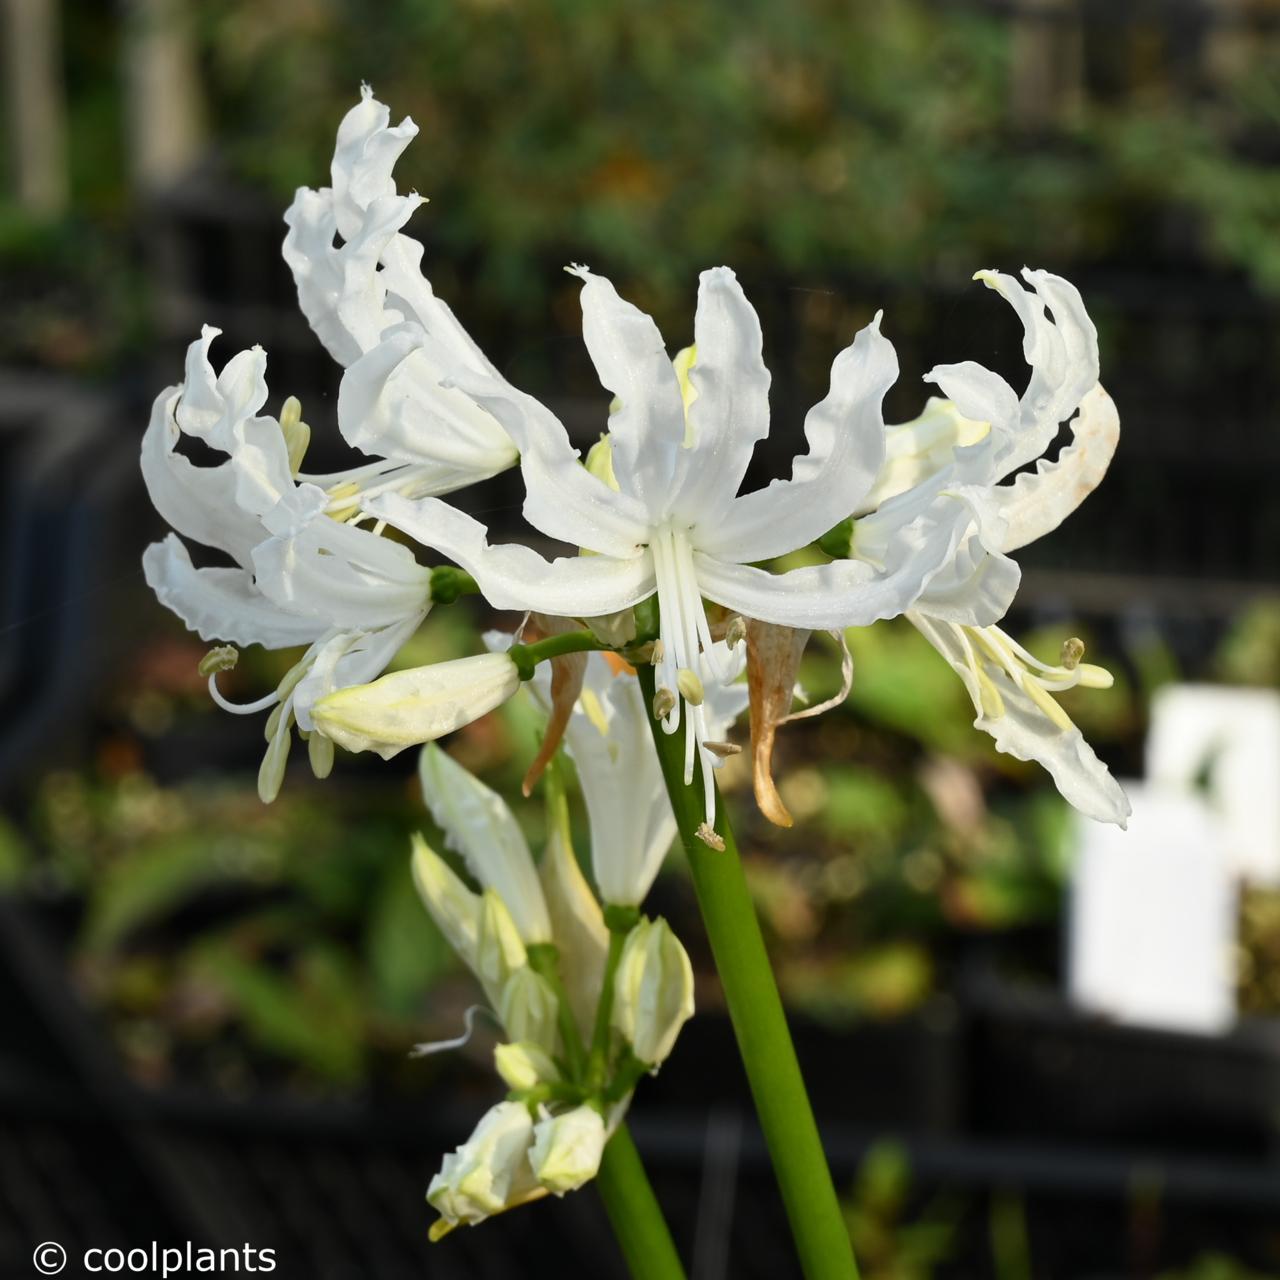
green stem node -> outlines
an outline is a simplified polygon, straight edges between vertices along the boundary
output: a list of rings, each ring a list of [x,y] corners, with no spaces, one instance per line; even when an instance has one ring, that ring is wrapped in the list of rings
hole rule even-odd
[[[514,644],[507,653],[515,665],[522,681],[531,680],[537,665],[546,660],[572,653],[604,650],[608,648],[589,629],[548,637],[530,644]]]

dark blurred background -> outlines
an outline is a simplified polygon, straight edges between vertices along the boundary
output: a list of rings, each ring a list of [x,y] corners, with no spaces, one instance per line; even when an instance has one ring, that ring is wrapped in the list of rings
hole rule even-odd
[[[1140,776],[1150,696],[1177,680],[1280,688],[1280,6],[1271,0],[673,3],[179,0],[4,0],[5,188],[0,214],[0,792],[0,1272],[23,1276],[39,1240],[79,1247],[181,1242],[274,1247],[288,1277],[621,1274],[593,1193],[521,1211],[428,1247],[425,1184],[498,1090],[483,1037],[452,1059],[408,1060],[413,1042],[454,1033],[473,992],[417,903],[407,871],[407,831],[425,825],[408,754],[386,766],[347,756],[323,786],[298,767],[271,809],[254,794],[261,725],[213,709],[194,670],[204,648],[148,596],[140,550],[159,530],[137,476],[137,446],[155,392],[181,379],[182,352],[204,321],[225,329],[216,360],[256,341],[268,349],[271,410],[296,393],[315,434],[309,470],[340,463],[333,367],[301,317],[279,248],[294,186],[325,184],[336,126],[364,81],[422,129],[396,176],[431,199],[413,222],[432,281],[511,380],[549,400],[584,442],[602,428],[607,404],[581,348],[576,285],[560,268],[584,260],[657,317],[673,349],[690,341],[697,270],[732,264],[762,315],[776,426],[759,474],[786,466],[834,354],[881,305],[904,371],[888,405],[895,421],[918,413],[932,363],[970,358],[1023,378],[1015,318],[969,276],[979,267],[1046,266],[1081,286],[1101,333],[1103,380],[1121,407],[1123,444],[1104,486],[1060,532],[1031,548],[1012,631],[1045,657],[1079,633],[1118,683],[1063,703],[1120,776]],[[1116,1025],[1074,1010],[1064,996],[1063,923],[1076,830],[1047,778],[979,741],[960,682],[908,627],[852,633],[858,682],[845,708],[787,731],[778,759],[796,829],[779,834],[754,814],[747,776],[727,770],[754,883],[867,1278],[1154,1276],[1224,1280],[1280,1273],[1280,892],[1245,887],[1233,960],[1240,1020],[1218,1037]],[[696,1280],[793,1275],[786,1237],[685,876],[673,865],[654,893],[699,963],[699,1014],[660,1079],[640,1088],[633,1125]],[[459,758],[514,798],[534,737],[533,713],[519,700],[450,743]],[[472,651],[481,614],[433,614],[405,662]],[[467,499],[500,529],[518,529],[519,479],[507,475]],[[290,659],[250,653],[226,688],[251,697],[276,683]],[[838,659],[815,640],[803,681],[816,694],[836,687]]]

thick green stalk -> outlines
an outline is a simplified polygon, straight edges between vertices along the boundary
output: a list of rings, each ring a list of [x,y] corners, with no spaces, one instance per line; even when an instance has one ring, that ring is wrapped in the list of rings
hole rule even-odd
[[[691,787],[683,783],[684,733],[666,735],[653,720],[653,736],[697,892],[698,899],[760,1121],[787,1212],[800,1262],[807,1280],[857,1280],[857,1270],[850,1241],[804,1083],[730,823],[723,803],[718,804],[715,828],[724,841],[724,851],[711,850],[695,833],[704,820],[702,784],[696,773]],[[653,667],[638,669],[648,706],[655,692]]]
[[[621,1250],[634,1280],[684,1280],[684,1271],[669,1230],[627,1126],[622,1123],[605,1147],[596,1183]]]

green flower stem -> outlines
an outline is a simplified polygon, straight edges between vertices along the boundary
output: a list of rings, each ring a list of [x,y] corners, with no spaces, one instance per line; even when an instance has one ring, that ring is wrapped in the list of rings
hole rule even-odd
[[[507,652],[518,670],[522,681],[531,679],[537,665],[546,660],[572,653],[603,650],[609,647],[603,643],[590,631],[584,630],[549,637],[530,644],[514,644]]]
[[[716,831],[724,839],[724,851],[712,850],[695,835],[704,818],[702,785],[696,771],[692,787],[683,781],[684,734],[668,735],[652,720],[653,737],[691,869],[697,895],[758,1114],[785,1205],[800,1262],[807,1280],[856,1280],[858,1274],[848,1234],[804,1083],[728,816],[722,802],[717,807]],[[652,705],[656,685],[652,667],[638,669],[647,705]]]
[[[566,1062],[574,1079],[581,1079],[586,1063],[586,1054],[559,969],[559,949],[552,943],[538,943],[527,946],[528,965],[547,982],[556,996],[557,1004],[557,1021],[560,1031]]]
[[[684,1280],[685,1273],[664,1217],[626,1124],[622,1122],[605,1147],[596,1183],[621,1250],[634,1280]]]
[[[587,1073],[588,1086],[595,1090],[604,1086],[608,1052],[614,994],[615,979],[627,934],[618,930],[611,930],[602,981],[601,992],[597,1007]]]

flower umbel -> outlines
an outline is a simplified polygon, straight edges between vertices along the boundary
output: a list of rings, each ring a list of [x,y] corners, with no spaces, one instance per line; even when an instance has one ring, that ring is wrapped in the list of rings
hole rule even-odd
[[[511,1090],[510,1100],[489,1111],[471,1139],[446,1159],[427,1196],[442,1215],[433,1236],[549,1193],[562,1195],[595,1177],[607,1139],[621,1121],[639,1077],[664,1061],[692,1007],[691,971],[682,947],[662,920],[653,926],[634,908],[612,928],[577,868],[563,812],[554,801],[548,808],[550,836],[540,875],[519,826],[503,800],[433,745],[423,750],[420,772],[425,800],[449,847],[460,853],[480,892],[472,888],[420,837],[414,840],[413,874],[424,904],[462,960],[474,971],[508,1039],[494,1050],[495,1069]]]

